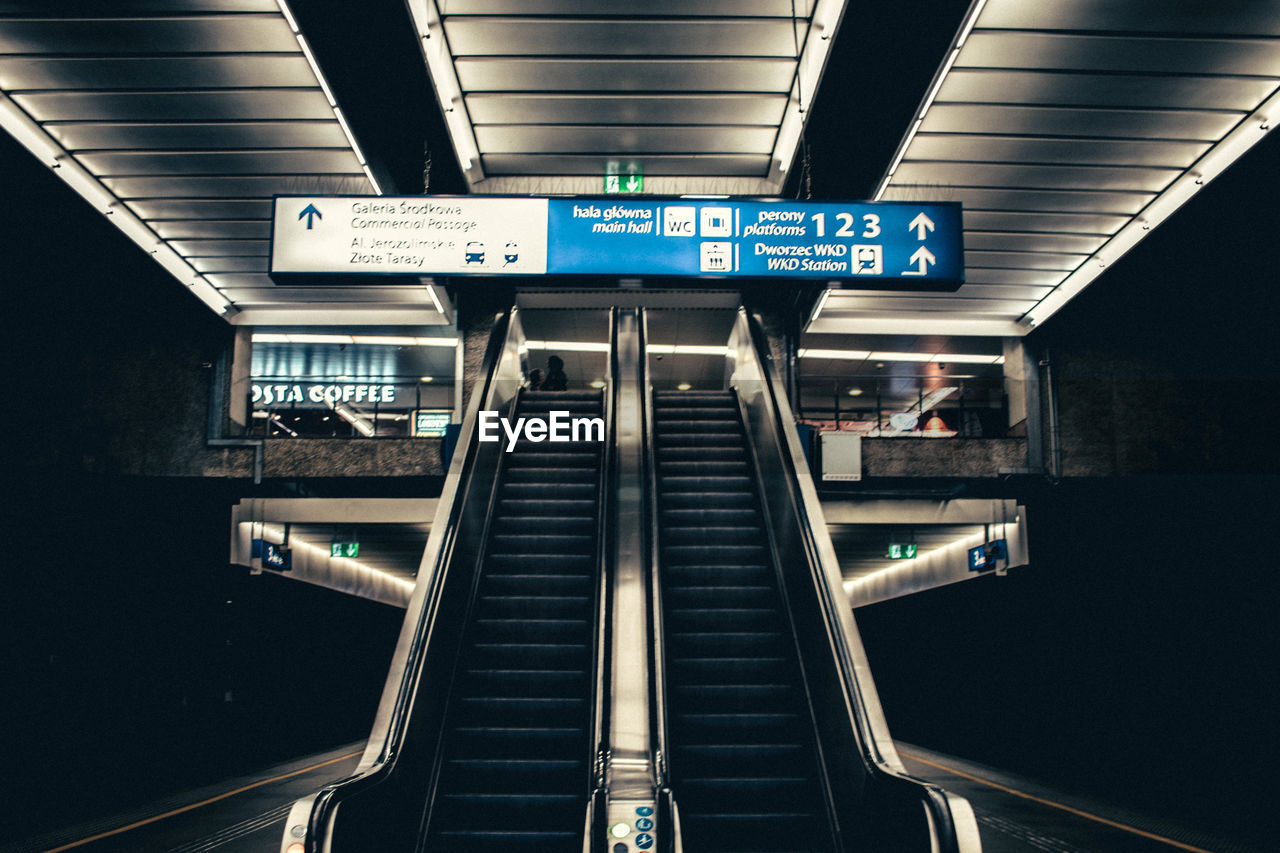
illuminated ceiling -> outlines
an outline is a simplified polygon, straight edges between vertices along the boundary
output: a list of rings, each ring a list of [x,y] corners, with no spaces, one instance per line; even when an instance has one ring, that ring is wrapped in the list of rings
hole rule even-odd
[[[124,4],[46,3],[31,1],[0,4],[0,125],[212,309],[233,324],[436,324],[450,322],[441,295],[429,286],[332,288],[276,287],[267,275],[271,197],[278,193],[371,194],[382,191],[286,4],[270,0],[175,0]]]
[[[964,205],[966,284],[951,294],[916,294],[887,291],[829,291],[807,329],[816,333],[1022,335],[1049,317],[1264,136],[1280,116],[1280,2],[1251,0],[1187,4],[1156,0],[1084,0],[1070,3],[976,0],[957,33],[877,189],[876,199],[958,201]]]
[[[1019,336],[1044,321],[1269,131],[1280,109],[1280,0],[1169,4],[1166,0],[1081,0],[1071,3],[975,0],[945,54],[876,190],[879,198],[960,201],[965,207],[966,284],[953,294],[831,289],[819,303],[805,331],[816,334]],[[266,275],[269,200],[274,193],[378,192],[377,180],[284,0],[158,0],[121,4],[0,2],[0,124],[217,313],[236,324],[395,325],[450,323],[444,290],[425,278],[418,287],[276,287]],[[829,49],[856,50],[867,34],[845,20],[846,41],[833,48],[845,7],[834,0],[715,0],[700,4],[600,2],[596,0],[410,0],[404,21],[418,29],[422,74],[429,73],[466,185],[476,192],[599,194],[609,162],[640,164],[646,194],[778,194],[786,184],[809,105],[849,100],[850,80],[824,79]]]

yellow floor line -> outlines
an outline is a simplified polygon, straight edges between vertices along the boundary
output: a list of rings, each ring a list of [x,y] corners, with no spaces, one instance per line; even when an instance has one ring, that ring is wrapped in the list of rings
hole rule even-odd
[[[200,808],[262,786],[314,771],[333,764],[361,755],[364,751],[357,751],[304,768],[274,777],[256,782],[211,798],[124,826],[45,851],[42,853],[57,853],[87,844]]]
[[[899,750],[900,755],[930,766],[1028,800],[1067,812],[1101,824],[1194,853],[1213,853],[1207,850],[1186,844],[1123,824],[1061,804],[1034,796],[930,760],[903,750]]]

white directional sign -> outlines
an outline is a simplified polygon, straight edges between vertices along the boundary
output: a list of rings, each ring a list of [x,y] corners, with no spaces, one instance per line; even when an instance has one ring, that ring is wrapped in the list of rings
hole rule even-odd
[[[277,197],[273,228],[271,271],[288,273],[437,274],[510,274],[539,275],[547,273],[547,200],[514,198],[344,197]]]

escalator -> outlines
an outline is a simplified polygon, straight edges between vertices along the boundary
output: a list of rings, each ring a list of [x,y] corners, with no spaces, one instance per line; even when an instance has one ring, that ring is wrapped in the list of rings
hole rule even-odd
[[[527,850],[554,853],[832,853],[848,851],[971,853],[980,849],[968,803],[905,776],[883,720],[817,501],[762,331],[741,309],[726,351],[724,385],[702,392],[649,391],[643,310],[612,311],[607,392],[533,392],[522,389],[529,359],[518,310],[498,319],[445,485],[368,747],[355,774],[293,805],[280,853]],[[602,419],[602,440],[572,442],[483,440],[482,411],[516,419],[568,410],[572,417]]]
[[[592,752],[591,699],[593,692],[600,477],[603,455],[601,442],[552,443],[521,440],[505,454],[472,616],[466,628],[445,726],[443,759],[429,820],[427,850],[571,850],[580,848]],[[603,415],[602,393],[524,392],[519,397],[515,417],[546,416],[554,409],[593,419]]]
[[[660,594],[663,618],[671,783],[680,806],[685,849],[701,851],[832,851],[833,839],[809,709],[789,618],[782,602],[735,393],[658,392],[653,395],[654,447],[656,465]]]
[[[294,804],[280,848],[283,853],[331,851],[581,851],[588,814],[598,789],[596,760],[601,733],[602,633],[609,606],[603,595],[609,537],[604,525],[609,499],[611,397],[603,391],[538,392],[523,388],[529,366],[520,314],[514,310],[497,316],[449,470],[366,751],[355,773]],[[545,419],[554,432],[520,431],[521,419]],[[569,441],[554,431],[557,421],[570,425]],[[520,433],[513,445],[502,420]],[[575,422],[597,424],[579,434]]]

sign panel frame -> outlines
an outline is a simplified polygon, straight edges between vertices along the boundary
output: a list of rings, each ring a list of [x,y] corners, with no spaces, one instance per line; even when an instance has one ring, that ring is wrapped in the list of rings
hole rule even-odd
[[[617,276],[653,278],[818,281],[854,288],[927,291],[957,289],[964,281],[962,209],[958,202],[889,202],[724,198],[672,198],[652,196],[582,196],[578,197],[275,195],[268,271],[280,283],[353,283],[372,275],[383,285],[398,279],[417,284],[423,276]]]

